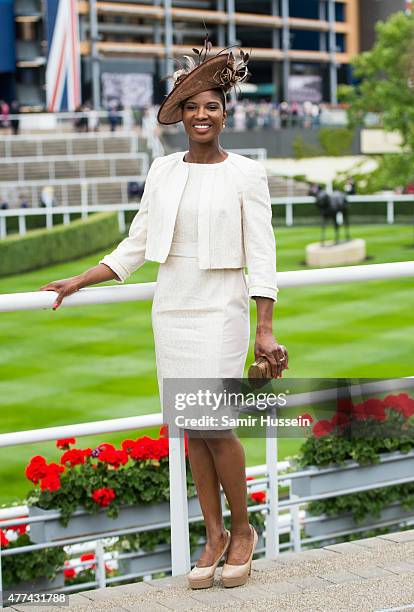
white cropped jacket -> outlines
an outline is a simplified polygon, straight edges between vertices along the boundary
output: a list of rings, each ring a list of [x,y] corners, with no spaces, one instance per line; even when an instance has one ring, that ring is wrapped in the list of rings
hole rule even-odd
[[[203,174],[198,217],[198,260],[200,269],[241,268],[248,267],[248,292],[250,297],[259,296],[268,297],[277,302],[276,261],[276,242],[272,225],[272,212],[266,172],[261,163],[230,151],[228,159]],[[115,273],[122,283],[147,260],[164,263],[170,250],[178,207],[187,180],[189,163],[183,161],[184,150],[166,156],[155,158],[149,170],[139,210],[132,221],[128,236],[110,253],[98,262],[108,265]]]

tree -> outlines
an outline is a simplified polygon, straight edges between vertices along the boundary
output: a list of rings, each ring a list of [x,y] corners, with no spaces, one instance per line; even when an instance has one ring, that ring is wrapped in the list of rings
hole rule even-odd
[[[359,81],[356,86],[340,86],[338,93],[341,99],[349,103],[349,121],[352,126],[363,125],[366,112],[374,112],[380,114],[382,127],[387,131],[396,131],[401,135],[402,152],[398,154],[387,154],[378,157],[379,166],[372,177],[377,188],[394,187],[405,184],[414,180],[414,15],[407,15],[402,12],[396,12],[385,22],[378,22],[376,26],[377,39],[374,47],[369,51],[363,53],[353,59],[354,73]]]

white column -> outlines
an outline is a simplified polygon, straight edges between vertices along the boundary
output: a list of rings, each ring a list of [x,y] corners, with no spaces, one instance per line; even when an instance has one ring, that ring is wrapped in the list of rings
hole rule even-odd
[[[170,511],[171,533],[171,550],[172,572],[173,576],[186,574],[190,569],[190,558],[189,535],[187,490],[186,477],[186,468],[184,438],[184,430],[174,427],[170,422],[169,427],[169,464],[170,486]]]

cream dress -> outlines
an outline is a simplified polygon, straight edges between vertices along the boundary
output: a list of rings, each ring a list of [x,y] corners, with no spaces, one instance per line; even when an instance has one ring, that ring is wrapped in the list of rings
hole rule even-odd
[[[211,164],[188,163],[189,169],[188,179],[178,209],[171,248],[166,261],[160,264],[152,307],[152,322],[155,345],[157,374],[161,405],[164,413],[163,378],[207,378],[211,379],[242,378],[249,345],[250,332],[249,299],[246,280],[243,268],[211,269],[199,269],[197,252],[198,238],[198,209],[203,175],[211,173],[212,179],[215,171],[220,172],[228,162],[229,157],[222,162]],[[231,429],[227,427],[214,425],[213,429]],[[187,429],[205,429],[205,427],[194,426]]]

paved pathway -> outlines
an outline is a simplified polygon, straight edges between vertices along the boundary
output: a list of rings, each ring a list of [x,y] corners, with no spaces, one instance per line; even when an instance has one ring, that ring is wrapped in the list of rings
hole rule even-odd
[[[252,573],[248,584],[242,587],[224,589],[219,582],[220,571],[216,572],[217,580],[212,588],[204,590],[191,590],[187,585],[186,576],[181,576],[89,591],[70,596],[69,611],[74,612],[103,612],[107,610],[119,612],[166,612],[170,610],[191,611],[224,610],[295,612],[383,612],[391,610],[414,610],[414,529],[302,552],[284,554],[274,560],[269,561],[261,559],[253,562]],[[68,607],[22,606],[7,609],[28,612],[38,612],[42,610],[68,610]]]

